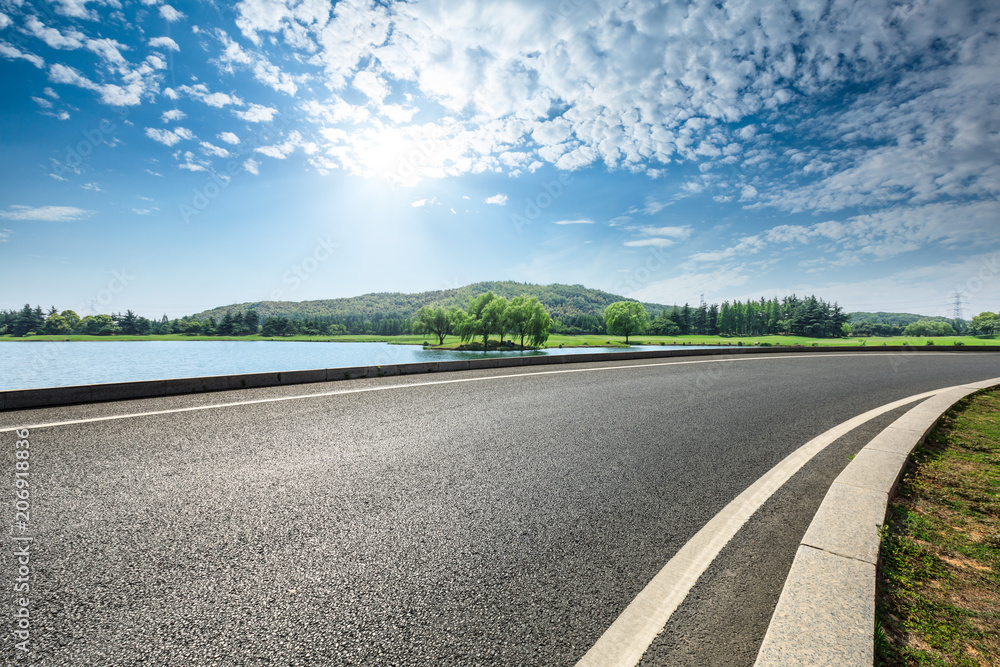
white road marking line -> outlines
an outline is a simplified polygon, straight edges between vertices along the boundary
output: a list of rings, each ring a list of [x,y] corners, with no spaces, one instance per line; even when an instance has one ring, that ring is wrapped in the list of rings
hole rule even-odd
[[[687,596],[693,586],[735,534],[766,501],[805,464],[826,447],[855,428],[883,414],[913,402],[930,397],[954,388],[948,387],[904,398],[866,412],[840,424],[809,441],[772,468],[732,501],[689,540],[636,597],[576,665],[580,667],[632,667],[639,663],[649,646],[664,628],[672,614]]]
[[[835,355],[817,355],[813,354],[781,355],[762,357],[714,359],[683,361],[663,361],[655,363],[637,364],[580,369],[565,369],[457,379],[398,384],[385,386],[350,389],[318,393],[196,406],[190,407],[132,413],[11,427],[0,428],[0,433],[15,431],[21,429],[36,429],[134,418],[268,403],[334,396],[340,395],[438,385],[533,376],[653,367],[659,366],[782,360],[808,358],[840,358],[848,356],[888,356],[896,353],[846,353]],[[170,396],[150,398],[171,398]],[[58,409],[58,405],[51,409]],[[935,354],[948,354],[944,352]]]

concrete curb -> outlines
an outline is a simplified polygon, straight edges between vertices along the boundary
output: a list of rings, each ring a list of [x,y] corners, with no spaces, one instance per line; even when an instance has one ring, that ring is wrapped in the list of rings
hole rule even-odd
[[[974,392],[1000,384],[1000,377],[991,380],[952,387],[919,403],[868,443],[834,481],[801,542],[756,660],[755,667],[822,665],[853,665],[870,667],[874,660],[875,580],[879,554],[879,528],[884,522],[888,505],[910,453],[921,443],[943,414],[958,401]]]
[[[648,350],[621,352],[600,352],[569,355],[479,359],[436,362],[422,362],[377,366],[319,369],[171,379],[0,391],[0,411],[119,400],[168,396],[257,387],[264,387],[426,373],[557,364],[699,356],[806,353],[825,354],[868,352],[895,352],[918,354],[924,352],[1000,352],[1000,346],[870,346],[815,347],[793,346],[759,347],[720,347],[715,349],[667,350]]]

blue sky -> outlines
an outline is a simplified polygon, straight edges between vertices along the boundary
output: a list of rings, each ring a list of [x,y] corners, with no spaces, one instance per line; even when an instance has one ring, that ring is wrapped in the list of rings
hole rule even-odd
[[[249,0],[237,3],[100,0],[0,1],[0,68],[3,82],[0,178],[0,308],[18,308],[26,302],[86,313],[132,310],[148,316],[178,316],[224,304],[277,298],[297,301],[377,292],[445,289],[481,280],[578,283],[653,302],[677,303],[813,293],[853,310],[888,310],[951,315],[954,292],[962,292],[966,316],[1000,307],[1000,159],[1000,4],[987,2],[636,2],[445,0],[398,3]]]

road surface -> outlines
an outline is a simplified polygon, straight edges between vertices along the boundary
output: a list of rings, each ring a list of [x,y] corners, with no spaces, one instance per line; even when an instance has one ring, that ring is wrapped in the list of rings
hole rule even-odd
[[[727,503],[805,442],[857,414],[921,392],[1000,376],[1000,353],[921,353],[756,356],[596,363],[398,377],[1,413],[6,533],[31,539],[28,654],[13,647],[19,603],[13,592],[3,598],[4,661],[38,665],[221,664],[574,665],[673,555]],[[641,664],[751,665],[801,537],[832,480],[867,441],[905,410],[889,411],[828,446],[772,496],[715,559],[650,647]],[[30,522],[15,523],[16,432],[11,428],[27,428],[30,445]],[[18,577],[18,558],[11,553],[26,540],[8,542],[0,575],[8,592]]]

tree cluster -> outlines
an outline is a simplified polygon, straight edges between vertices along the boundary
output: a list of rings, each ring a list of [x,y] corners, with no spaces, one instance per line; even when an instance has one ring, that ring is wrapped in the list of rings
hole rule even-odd
[[[693,335],[749,336],[786,334],[820,338],[844,336],[848,316],[837,303],[830,304],[814,296],[803,298],[792,295],[782,299],[778,298],[730,302],[726,301],[721,304],[702,304],[694,309],[687,303],[683,307],[665,308],[649,324],[648,333],[655,335]]]
[[[992,313],[987,311],[974,316],[970,324],[969,331],[974,335],[980,335],[991,336],[1000,334],[1000,313]]]
[[[431,333],[438,337],[438,345],[442,344],[447,335],[459,335],[463,343],[482,339],[482,350],[490,349],[490,336],[498,336],[497,346],[503,346],[506,336],[519,341],[519,346],[524,349],[526,340],[529,347],[541,347],[548,338],[552,325],[552,319],[537,298],[523,295],[514,297],[509,300],[488,291],[470,299],[466,310],[424,307],[418,311],[414,329],[414,333]]]
[[[952,336],[956,335],[956,331],[949,323],[936,320],[924,319],[907,325],[903,331],[903,336],[920,336],[924,337],[945,336]]]

